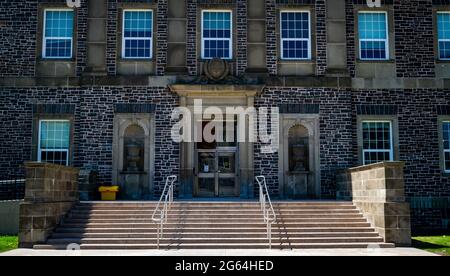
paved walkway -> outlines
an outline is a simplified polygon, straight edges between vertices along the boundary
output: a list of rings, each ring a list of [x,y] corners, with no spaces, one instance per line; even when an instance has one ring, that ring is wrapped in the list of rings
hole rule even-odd
[[[388,249],[317,249],[283,250],[128,250],[124,251],[106,250],[88,250],[76,251],[54,250],[43,250],[19,249],[0,254],[0,256],[438,256],[428,252],[413,248],[390,248]]]

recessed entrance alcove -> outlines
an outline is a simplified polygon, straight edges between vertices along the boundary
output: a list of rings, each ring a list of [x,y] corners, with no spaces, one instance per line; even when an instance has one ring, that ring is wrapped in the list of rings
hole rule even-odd
[[[126,200],[133,200],[152,199],[153,194],[154,154],[154,129],[152,116],[148,114],[116,114],[114,122],[113,163],[113,184],[120,186],[119,199]]]
[[[233,140],[225,142],[182,142],[181,147],[181,163],[180,198],[202,197],[206,198],[229,197],[252,198],[254,193],[253,143]],[[225,129],[230,125],[244,124],[247,131],[249,122],[248,117],[236,116],[231,122],[226,115],[226,107],[241,107],[245,109],[249,107],[254,107],[254,97],[261,91],[262,87],[249,85],[174,85],[170,86],[171,91],[180,95],[180,105],[189,109],[193,115],[194,100],[202,100],[203,110],[209,107],[220,109],[224,116],[221,122]],[[192,116],[191,122],[193,130],[197,126],[204,127],[208,124],[209,120]],[[235,129],[235,138],[239,133],[239,128]]]

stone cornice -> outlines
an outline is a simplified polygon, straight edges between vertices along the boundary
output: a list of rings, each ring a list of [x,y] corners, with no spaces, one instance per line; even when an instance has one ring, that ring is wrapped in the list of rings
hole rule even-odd
[[[21,88],[32,87],[73,88],[115,86],[120,87],[128,86],[145,87],[163,87],[184,85],[208,90],[208,87],[233,87],[234,90],[251,86],[316,88],[353,89],[357,90],[370,89],[450,89],[450,79],[438,78],[361,78],[318,76],[313,76],[308,77],[294,76],[251,76],[243,79],[241,84],[197,84],[194,77],[179,75],[175,76],[94,76],[72,77],[0,77],[0,87],[14,87]]]

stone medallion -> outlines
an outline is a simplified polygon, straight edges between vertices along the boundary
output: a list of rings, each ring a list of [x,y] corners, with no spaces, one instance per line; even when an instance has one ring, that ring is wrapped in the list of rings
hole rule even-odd
[[[228,76],[229,72],[229,68],[228,64],[225,60],[218,58],[214,58],[214,59],[206,61],[205,63],[204,70],[206,76],[210,79],[214,81],[219,81],[224,79]]]

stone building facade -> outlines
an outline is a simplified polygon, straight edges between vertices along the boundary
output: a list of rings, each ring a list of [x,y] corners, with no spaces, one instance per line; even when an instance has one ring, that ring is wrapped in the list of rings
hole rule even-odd
[[[265,175],[271,192],[276,198],[337,198],[336,176],[340,171],[366,163],[371,151],[383,155],[381,151],[366,146],[365,140],[382,132],[370,133],[370,128],[387,123],[390,127],[386,139],[377,142],[390,144],[385,150],[385,159],[406,161],[405,178],[407,197],[413,204],[432,206],[412,210],[413,225],[441,227],[448,205],[434,203],[445,202],[450,196],[450,157],[445,128],[450,122],[450,65],[445,40],[449,31],[450,2],[446,0],[383,0],[380,8],[369,8],[364,0],[82,0],[80,8],[69,9],[64,0],[10,0],[0,2],[0,180],[23,178],[24,162],[40,160],[50,152],[42,147],[44,132],[45,122],[67,122],[69,127],[56,130],[69,136],[63,151],[51,152],[53,160],[63,158],[70,165],[97,173],[98,184],[124,184],[123,199],[149,199],[158,196],[168,175],[178,175],[177,192],[180,198],[224,196],[254,198],[257,189],[253,180],[255,175]],[[262,143],[237,143],[226,147],[172,142],[171,129],[177,121],[170,116],[176,106],[191,108],[195,99],[202,99],[205,106],[279,107],[280,113],[279,151],[272,153],[261,152]],[[151,56],[126,58],[127,11],[151,14],[151,34],[146,33],[151,44]],[[44,26],[50,26],[47,11],[65,11],[66,21],[72,20],[70,57],[47,58],[45,50],[60,44],[46,44],[49,39]],[[206,57],[205,18],[213,14],[230,26],[228,49],[231,59],[212,60]],[[293,52],[283,52],[290,44],[284,44],[283,16],[290,13],[299,14],[299,25],[308,32],[294,47]],[[363,42],[363,33],[370,27],[361,27],[366,18],[384,34],[376,43],[385,43],[381,52],[369,42]],[[210,78],[215,65],[226,71],[220,79]],[[384,58],[363,58],[364,50],[375,55],[388,52]],[[381,15],[386,26],[374,25],[373,20]],[[92,193],[81,194],[86,199],[92,199]],[[214,167],[226,169],[223,176]],[[306,45],[304,54],[298,45]],[[136,157],[131,153],[140,146]]]

